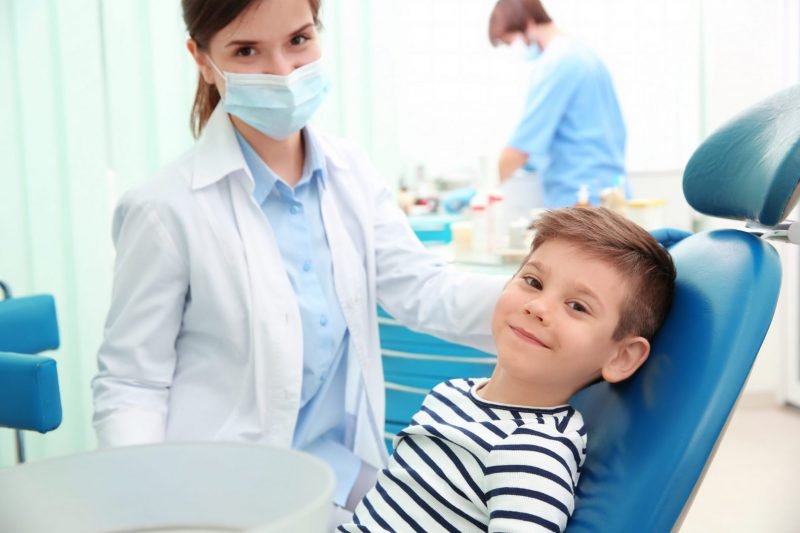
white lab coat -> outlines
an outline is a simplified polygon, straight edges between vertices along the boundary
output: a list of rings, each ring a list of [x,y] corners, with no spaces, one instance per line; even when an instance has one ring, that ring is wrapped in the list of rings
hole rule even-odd
[[[117,252],[112,301],[99,354],[99,372],[93,381],[95,411],[94,423],[101,447],[169,440],[236,440],[290,446],[299,409],[303,362],[301,323],[297,302],[269,223],[252,196],[253,183],[227,114],[218,106],[193,150],[157,173],[153,180],[124,195],[114,214],[113,236]],[[321,210],[332,255],[335,289],[350,332],[345,409],[353,422],[348,439],[358,457],[379,469],[387,459],[383,439],[385,401],[376,312],[378,303],[407,327],[491,351],[490,315],[504,279],[449,272],[438,258],[424,250],[364,153],[349,144],[318,135],[325,157],[327,180],[321,191]]]

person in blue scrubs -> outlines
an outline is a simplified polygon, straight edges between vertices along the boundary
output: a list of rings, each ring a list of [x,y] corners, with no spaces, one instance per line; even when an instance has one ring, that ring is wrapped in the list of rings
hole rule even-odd
[[[503,43],[520,50],[532,63],[529,88],[522,117],[499,158],[499,174],[501,181],[506,181],[516,173],[535,172],[541,182],[541,202],[548,208],[575,205],[582,185],[588,188],[590,202],[597,206],[600,192],[605,188],[618,186],[625,173],[624,162],[626,132],[620,108],[610,75],[602,61],[588,48],[561,31],[553,22],[539,0],[498,0],[490,17],[489,28],[490,41],[495,46]]]

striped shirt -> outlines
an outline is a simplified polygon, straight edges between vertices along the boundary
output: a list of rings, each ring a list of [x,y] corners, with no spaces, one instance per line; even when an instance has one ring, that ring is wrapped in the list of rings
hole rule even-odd
[[[353,523],[339,525],[338,532],[416,531],[428,533],[441,532],[465,533],[475,531],[563,531],[573,511],[575,490],[585,456],[586,433],[581,415],[569,405],[547,408],[526,407],[486,402],[474,392],[487,379],[457,379],[438,384],[427,396],[409,426],[399,433],[394,442],[395,450],[388,467],[380,472],[376,485],[364,498],[355,511]]]

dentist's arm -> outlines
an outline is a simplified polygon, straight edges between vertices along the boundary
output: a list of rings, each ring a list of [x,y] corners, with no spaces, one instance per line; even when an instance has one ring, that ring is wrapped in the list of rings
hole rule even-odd
[[[381,183],[373,193],[377,292],[379,304],[393,317],[409,328],[492,353],[496,350],[491,335],[491,315],[497,298],[508,278],[503,276],[458,272],[448,267],[442,257],[425,249],[413,232],[405,215],[396,205],[390,191]]]
[[[103,341],[98,354],[99,372],[92,382],[95,409],[93,422],[100,446],[118,446],[162,441],[164,437],[169,389],[175,369],[176,359],[175,343],[180,329],[188,287],[188,268],[162,220],[156,207],[146,202],[134,202],[127,196],[116,209],[113,226],[113,237],[117,252],[111,305],[106,322]]]

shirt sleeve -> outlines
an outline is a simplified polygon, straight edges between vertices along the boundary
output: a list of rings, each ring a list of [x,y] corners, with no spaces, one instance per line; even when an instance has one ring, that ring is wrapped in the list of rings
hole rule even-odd
[[[563,531],[574,508],[574,496],[583,449],[581,437],[576,432],[569,436],[547,432],[534,425],[521,427],[490,452],[486,467],[484,486],[489,516],[489,532]]]
[[[176,363],[175,341],[180,330],[188,289],[188,269],[160,216],[157,207],[145,202],[131,202],[129,197],[121,202],[114,215],[113,236],[117,252],[115,264],[111,306],[107,317],[103,340],[98,355],[99,372],[92,382],[94,397],[94,423],[100,447],[127,445],[160,441],[164,439],[168,397]]]
[[[522,116],[508,144],[509,146],[527,154],[535,164],[537,159],[546,158],[557,129],[577,88],[585,75],[579,59],[568,55],[552,59],[544,57],[539,59],[531,74],[531,80]]]

